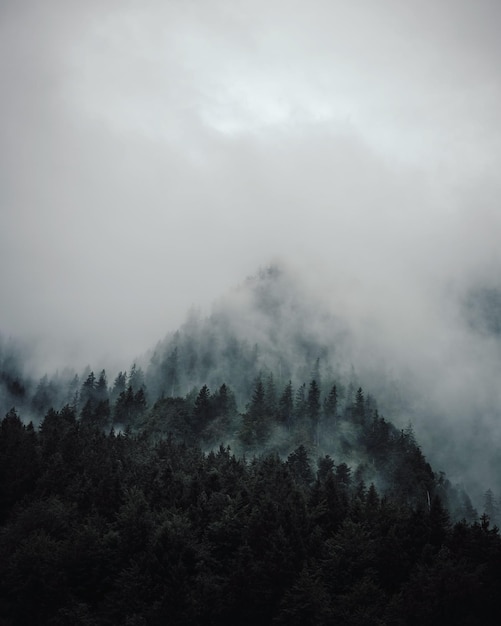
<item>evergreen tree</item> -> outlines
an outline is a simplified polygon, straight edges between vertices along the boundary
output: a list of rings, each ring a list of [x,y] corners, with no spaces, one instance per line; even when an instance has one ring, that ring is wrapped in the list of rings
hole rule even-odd
[[[145,379],[144,374],[142,368],[133,363],[130,370],[129,379],[128,383],[132,388],[133,392],[136,393],[140,389],[145,389]]]
[[[114,404],[116,402],[121,393],[126,391],[127,377],[127,373],[120,371],[116,377],[114,381],[111,393],[111,400]]]
[[[214,416],[211,394],[207,385],[203,385],[198,394],[194,404],[193,415],[193,419],[195,432],[200,433],[206,428]]]
[[[306,389],[305,382],[297,389],[295,396],[295,400],[294,404],[295,408],[295,414],[296,418],[299,422],[303,421],[307,414]]]
[[[88,375],[82,386],[80,394],[80,400],[81,404],[85,406],[89,401],[93,402],[96,398],[96,380],[93,370]]]
[[[80,397],[80,393],[79,389],[80,385],[79,378],[76,373],[69,383],[67,392],[66,403],[72,407],[76,410],[78,409]]]
[[[133,421],[135,413],[134,408],[135,405],[134,400],[134,394],[131,386],[129,385],[126,391],[121,392],[115,404],[113,411],[113,423],[118,424],[131,425]]]
[[[313,442],[318,446],[319,440],[319,428],[320,410],[321,406],[320,401],[320,390],[316,381],[312,380],[309,387],[307,402],[307,407],[308,417],[310,421]]]
[[[261,376],[258,376],[255,385],[251,400],[246,413],[243,417],[243,422],[241,432],[241,438],[243,442],[248,445],[256,444],[261,445],[265,442],[270,428],[270,419],[266,412],[265,391]]]
[[[165,381],[165,387],[167,394],[173,397],[179,394],[179,383],[180,385],[179,366],[178,349],[176,346],[168,356],[164,363]]]
[[[317,358],[311,372],[311,377],[310,375],[311,380],[315,380],[319,388],[323,387],[322,386],[321,376],[320,369],[320,358]]]
[[[95,396],[98,401],[103,401],[108,399],[108,388],[107,384],[106,373],[104,369],[103,369],[100,374],[95,386]]]
[[[483,505],[484,512],[488,517],[490,521],[492,526],[497,526],[499,522],[498,518],[499,512],[498,504],[490,487],[485,493],[484,500],[484,507]]]
[[[39,382],[31,403],[34,411],[39,415],[43,415],[49,408],[53,408],[55,401],[55,391],[53,386],[49,381],[47,375],[44,375]]]
[[[230,418],[238,412],[234,395],[230,388],[225,384],[224,382],[213,396],[212,400],[214,416],[222,418],[226,426],[229,426]]]
[[[281,424],[286,425],[289,431],[292,425],[294,410],[293,393],[292,384],[290,380],[285,387],[279,400],[278,407],[278,419]]]
[[[331,388],[328,395],[324,400],[323,407],[324,422],[327,428],[331,428],[335,424],[337,420],[338,402],[338,396],[337,387],[335,383]]]
[[[273,374],[270,372],[266,378],[265,385],[265,411],[269,418],[275,418],[277,413],[277,397]]]
[[[353,421],[359,424],[363,424],[365,420],[365,401],[363,391],[360,386],[357,391],[354,405],[352,411]]]
[[[303,486],[308,486],[313,482],[314,476],[311,468],[307,451],[304,445],[301,445],[289,455],[287,461],[287,465],[293,476],[298,483]]]
[[[320,482],[324,482],[328,476],[333,476],[333,473],[335,465],[333,459],[328,455],[323,456],[325,457],[319,458],[318,463],[318,468],[317,477]]]

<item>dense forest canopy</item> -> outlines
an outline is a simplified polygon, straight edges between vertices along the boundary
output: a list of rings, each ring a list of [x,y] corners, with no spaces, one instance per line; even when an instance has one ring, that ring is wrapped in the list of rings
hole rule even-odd
[[[0,354],[0,384],[5,416],[0,425],[0,619],[2,624],[161,624],[167,619],[177,624],[329,624],[454,624],[493,623],[496,590],[501,582],[501,541],[498,534],[498,485],[487,485],[474,498],[427,462],[405,410],[398,421],[393,417],[405,403],[391,379],[373,377],[375,391],[365,388],[360,375],[346,359],[351,335],[342,321],[295,298],[289,278],[273,267],[248,280],[229,300],[220,302],[206,320],[192,312],[183,327],[160,342],[147,358],[109,377],[104,369],[48,374],[37,380],[29,376],[14,344],[2,343]]]

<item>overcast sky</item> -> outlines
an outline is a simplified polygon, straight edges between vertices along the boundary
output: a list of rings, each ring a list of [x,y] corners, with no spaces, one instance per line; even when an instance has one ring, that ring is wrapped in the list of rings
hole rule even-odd
[[[454,290],[477,280],[499,284],[501,221],[499,172],[501,167],[501,3],[497,0],[302,0],[23,1],[3,0],[0,7],[0,331],[6,336],[41,337],[50,363],[95,364],[111,353],[127,367],[132,359],[180,324],[191,304],[209,312],[212,301],[274,258],[282,258],[310,273],[311,283],[326,291],[337,306],[357,320],[374,314],[397,332],[395,342],[410,334],[438,336],[430,327],[440,315],[432,304],[445,284]]]

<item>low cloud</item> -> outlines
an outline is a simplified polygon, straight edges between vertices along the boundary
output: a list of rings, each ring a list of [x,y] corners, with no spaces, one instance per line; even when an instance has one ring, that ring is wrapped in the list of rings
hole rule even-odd
[[[349,5],[339,2],[266,2],[60,2],[52,0],[45,4],[4,2],[0,11],[0,73],[3,96],[0,106],[0,330],[6,335],[37,342],[41,370],[98,362],[123,367],[183,321],[189,306],[200,306],[208,314],[215,299],[272,259],[285,259],[312,295],[349,323],[355,337],[354,356],[407,375],[440,411],[454,416],[462,429],[474,413],[486,429],[497,428],[499,338],[478,332],[466,318],[464,304],[478,288],[499,290],[501,213],[498,175],[501,158],[499,57],[501,53],[497,28],[501,17],[498,2],[365,2]]]

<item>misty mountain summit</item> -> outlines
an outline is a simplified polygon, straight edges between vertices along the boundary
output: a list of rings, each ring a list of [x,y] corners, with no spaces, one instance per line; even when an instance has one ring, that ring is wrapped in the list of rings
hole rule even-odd
[[[431,468],[408,417],[412,397],[384,370],[363,357],[348,321],[332,314],[285,269],[273,266],[250,278],[218,302],[205,320],[193,310],[179,329],[158,343],[148,356],[110,377],[104,369],[47,374],[37,381],[29,377],[15,342],[0,344],[1,399],[5,416],[0,425],[0,623],[5,624],[201,624],[460,624],[496,624],[497,592],[501,583],[501,541],[496,524],[501,521],[497,494],[488,484],[479,498],[480,514],[462,484],[453,484],[444,472]]]

